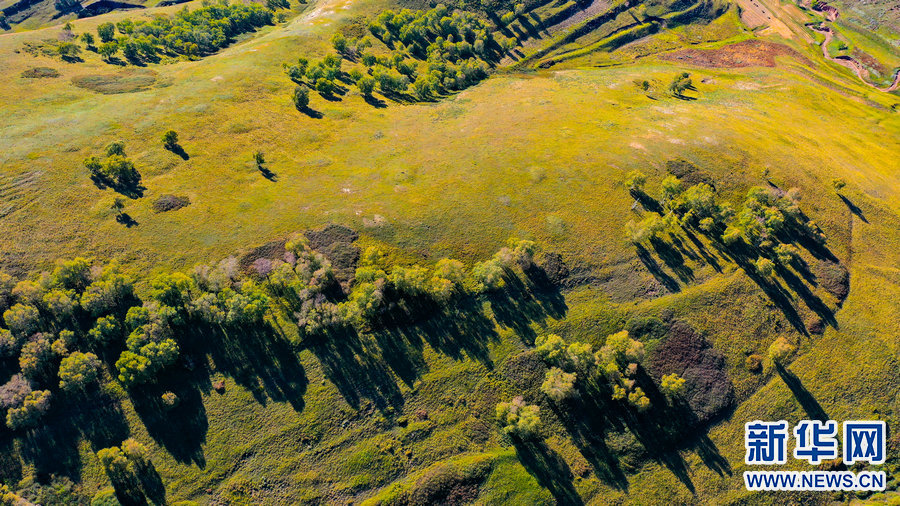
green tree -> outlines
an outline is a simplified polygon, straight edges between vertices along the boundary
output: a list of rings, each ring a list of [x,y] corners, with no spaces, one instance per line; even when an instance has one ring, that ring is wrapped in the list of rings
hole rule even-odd
[[[21,337],[28,337],[39,329],[40,322],[40,316],[37,308],[29,304],[18,303],[14,305],[3,314],[3,318],[9,330]]]
[[[797,349],[787,338],[782,336],[777,338],[770,346],[768,349],[768,356],[771,361],[776,364],[781,364]]]
[[[315,85],[316,91],[323,95],[331,95],[335,89],[334,82],[324,77],[321,77],[316,80]]]
[[[173,130],[168,130],[163,134],[162,139],[163,145],[165,149],[172,151],[176,150],[179,146],[178,141],[178,134]]]
[[[574,386],[577,376],[575,373],[567,373],[558,367],[553,367],[546,373],[545,380],[541,386],[541,391],[555,401],[559,402],[565,399],[573,397],[576,393]]]
[[[95,42],[95,38],[92,33],[87,32],[83,32],[80,37],[81,41],[85,43],[85,45],[89,48],[93,46]]]
[[[526,404],[521,396],[517,396],[509,402],[501,402],[496,407],[496,418],[501,431],[505,434],[522,439],[530,439],[539,437],[539,432],[541,423],[539,415],[539,406]]]
[[[340,32],[336,32],[333,36],[331,40],[333,46],[335,50],[339,53],[345,53],[348,48],[348,44],[346,38]]]
[[[59,371],[59,376],[60,380],[59,385],[61,389],[70,392],[84,389],[90,384],[97,380],[100,363],[96,355],[92,353],[73,352],[72,354],[62,360]]]
[[[118,42],[113,41],[108,42],[104,42],[100,44],[97,50],[104,60],[108,61],[118,52],[119,48]]]
[[[78,58],[81,52],[81,48],[76,43],[72,42],[61,42],[57,47],[57,52],[62,59],[67,60],[74,60]]]
[[[119,373],[118,378],[126,387],[130,387],[147,382],[152,376],[152,366],[151,362],[148,358],[133,352],[125,350],[121,355],[115,365]]]
[[[682,396],[684,393],[686,380],[674,372],[663,376],[661,379],[660,388],[663,393],[670,398],[674,398]]]
[[[370,97],[375,87],[375,81],[373,77],[368,76],[364,76],[358,79],[356,83],[360,93],[366,97]]]
[[[97,32],[101,42],[107,43],[113,41],[115,37],[115,25],[110,22],[105,22],[97,26]]]
[[[299,86],[299,85],[295,87],[293,94],[293,100],[294,104],[297,109],[302,111],[307,109],[309,105],[309,90],[304,86]]]
[[[19,358],[19,365],[23,375],[31,379],[41,378],[48,375],[52,360],[54,356],[51,343],[46,334],[36,334],[23,346]]]

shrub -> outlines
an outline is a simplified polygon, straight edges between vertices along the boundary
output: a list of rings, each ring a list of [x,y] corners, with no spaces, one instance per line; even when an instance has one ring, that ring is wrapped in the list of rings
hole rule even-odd
[[[626,174],[625,178],[624,183],[627,188],[632,191],[638,191],[642,190],[644,185],[646,181],[646,175],[639,171],[633,170]]]
[[[770,346],[768,350],[768,356],[771,361],[776,364],[781,364],[795,351],[796,347],[786,338],[782,336],[777,338]]]
[[[121,338],[122,334],[122,329],[118,320],[113,316],[106,316],[98,319],[95,324],[88,332],[88,337],[95,346],[101,347],[105,346],[114,341]]]
[[[90,384],[97,380],[100,365],[97,356],[92,353],[73,352],[71,355],[63,359],[60,365],[59,374],[60,381],[59,384],[60,388],[68,392],[85,389]]]
[[[367,97],[371,96],[376,84],[374,78],[368,76],[364,76],[358,79],[356,83],[360,93],[364,96]]]
[[[166,409],[172,409],[178,405],[180,401],[180,399],[175,393],[171,392],[166,392],[161,395],[161,400]]]
[[[496,407],[496,418],[501,431],[505,434],[523,439],[531,439],[539,436],[540,423],[539,410],[538,406],[526,404],[521,396],[517,396],[509,402],[501,402]]]
[[[115,25],[110,22],[105,22],[97,26],[97,32],[101,42],[110,42],[114,40],[115,34]]]
[[[123,451],[118,447],[110,447],[98,451],[97,456],[106,473],[111,479],[116,480],[120,479],[128,473],[128,460]]]
[[[556,367],[552,367],[546,374],[545,380],[541,386],[541,391],[553,400],[558,402],[572,397],[576,394],[574,383],[577,377],[575,373],[567,373]]]
[[[568,357],[566,344],[561,337],[555,334],[537,336],[535,343],[536,347],[535,350],[547,363],[559,366],[568,366]]]
[[[761,275],[765,277],[770,277],[773,275],[774,267],[774,263],[770,260],[766,258],[759,258],[755,263],[755,268],[757,272]]]

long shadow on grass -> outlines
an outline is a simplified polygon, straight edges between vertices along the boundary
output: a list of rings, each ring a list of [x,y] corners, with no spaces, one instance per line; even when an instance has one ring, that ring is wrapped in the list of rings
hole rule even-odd
[[[861,219],[865,223],[869,223],[862,210],[850,200],[846,197],[842,195],[839,195],[840,198],[850,211],[854,215]]]
[[[517,438],[513,438],[513,443],[519,460],[528,472],[533,475],[541,486],[546,488],[552,493],[558,505],[580,505],[584,503],[572,483],[574,477],[568,465],[562,457],[542,441],[523,441]]]
[[[370,399],[378,409],[383,411],[390,407],[394,408],[403,405],[403,397],[389,369],[379,357],[372,356],[363,342],[364,336],[360,336],[353,328],[345,328],[309,343],[307,347],[321,362],[326,377],[333,382],[348,404],[358,410],[364,397]]]
[[[519,277],[511,270],[507,270],[504,276],[505,283],[503,288],[488,294],[487,299],[490,303],[495,320],[501,325],[512,329],[526,344],[533,344],[537,333],[532,327],[533,323],[544,324],[548,317],[556,319],[562,318],[568,309],[562,296],[557,287],[551,283],[543,269],[533,265],[523,269],[524,279]]]
[[[791,391],[797,400],[810,418],[816,420],[825,421],[829,420],[828,416],[822,407],[814,397],[803,385],[800,379],[792,372],[776,362],[775,367],[776,371]]]
[[[681,288],[678,282],[661,268],[652,255],[643,245],[637,244],[636,249],[638,258],[644,265],[653,277],[671,293],[675,293],[680,292]]]
[[[40,427],[25,432],[21,438],[21,454],[23,461],[34,466],[39,480],[49,479],[51,475],[66,476],[76,482],[80,481],[81,465],[78,443],[82,440],[86,440],[93,451],[119,444],[129,436],[129,426],[121,409],[118,400],[107,395],[95,386],[85,393],[55,396],[50,412],[42,418]]]

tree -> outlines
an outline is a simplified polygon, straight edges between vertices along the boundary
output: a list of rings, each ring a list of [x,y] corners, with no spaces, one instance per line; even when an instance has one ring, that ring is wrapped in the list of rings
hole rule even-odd
[[[19,352],[21,343],[19,339],[14,336],[9,330],[0,328],[0,359],[15,357]]]
[[[129,462],[124,452],[118,447],[113,447],[102,449],[97,452],[97,456],[101,463],[105,471],[110,478],[114,480],[119,480],[128,473],[128,466]]]
[[[633,170],[626,174],[626,177],[624,181],[625,186],[630,190],[635,192],[642,191],[644,185],[646,181],[646,176],[641,172],[637,170]]]
[[[59,376],[60,380],[59,384],[60,388],[68,392],[76,391],[85,389],[88,385],[96,381],[98,377],[99,363],[97,356],[92,353],[73,352],[72,354],[62,360],[59,371]]]
[[[556,367],[552,367],[546,374],[545,379],[541,386],[541,391],[555,401],[559,402],[565,399],[573,397],[576,393],[574,383],[577,378],[576,373],[568,373]]]
[[[166,392],[161,395],[161,401],[166,408],[170,410],[174,408],[179,404],[180,400],[176,394],[172,392]]]
[[[509,402],[501,402],[496,407],[496,418],[501,431],[505,434],[522,439],[530,439],[539,437],[540,424],[539,407],[535,405],[527,405],[521,396],[517,396]]]
[[[92,47],[94,45],[95,41],[95,37],[89,32],[85,32],[81,34],[80,38],[85,44],[88,48]]]
[[[134,386],[148,381],[152,375],[152,366],[151,362],[148,358],[131,351],[124,351],[115,364],[117,370],[119,371],[118,378],[126,387]]]
[[[114,210],[117,215],[121,215],[125,207],[125,200],[120,197],[115,197],[110,207],[110,209]]]
[[[340,32],[336,32],[333,36],[331,40],[333,46],[335,50],[339,53],[345,53],[348,48],[348,44],[346,38]]]
[[[81,48],[76,43],[72,42],[61,42],[57,47],[57,51],[60,57],[65,60],[75,60],[81,52]]]
[[[293,100],[294,104],[297,109],[302,111],[307,109],[309,105],[309,90],[304,86],[299,86],[299,85],[295,87],[293,94]]]
[[[97,26],[97,32],[101,42],[107,43],[113,41],[115,37],[115,25],[110,22],[106,22]]]
[[[37,390],[31,392],[25,397],[21,406],[9,409],[6,418],[6,424],[10,429],[15,430],[36,426],[43,415],[49,410],[51,394],[46,390]]]
[[[846,181],[842,178],[836,178],[832,180],[832,186],[837,193],[841,193],[840,192],[846,185]]]
[[[333,81],[330,80],[324,77],[321,77],[316,80],[315,85],[316,91],[323,95],[331,95],[333,92],[335,87]]]
[[[108,61],[118,52],[119,48],[118,44],[114,41],[107,42],[101,43],[97,50],[104,60]]]
[[[47,374],[54,355],[50,341],[45,334],[36,334],[23,346],[19,359],[19,363],[22,374],[31,379],[39,378]]]
[[[759,258],[755,263],[755,268],[758,273],[763,276],[768,278],[772,276],[774,269],[774,263],[770,260],[766,258]]]
[[[133,438],[128,438],[122,442],[121,447],[122,452],[125,456],[137,469],[141,469],[146,465],[149,453],[147,449],[144,445]]]
[[[37,308],[29,304],[18,303],[3,313],[3,318],[10,331],[21,337],[27,337],[37,331],[40,323],[40,316]]]
[[[686,380],[677,374],[676,373],[673,373],[662,376],[660,386],[661,390],[667,397],[674,398],[682,396],[684,393]]]
[[[162,139],[163,144],[164,148],[171,151],[175,151],[179,147],[178,140],[178,134],[173,130],[168,130],[163,134]]]
[[[375,79],[369,76],[364,76],[357,80],[357,86],[361,94],[366,97],[370,97],[375,87]]]

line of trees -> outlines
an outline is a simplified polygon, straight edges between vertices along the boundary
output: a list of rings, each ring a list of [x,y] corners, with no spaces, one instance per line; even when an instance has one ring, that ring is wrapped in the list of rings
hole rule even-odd
[[[133,21],[127,18],[115,23],[108,22],[98,25],[97,32],[100,42],[97,51],[108,61],[120,51],[126,59],[133,62],[155,61],[159,54],[194,58],[210,54],[228,45],[235,36],[255,30],[263,26],[273,24],[274,14],[272,10],[258,3],[239,3],[231,4],[221,1],[214,4],[209,4],[192,11],[185,7],[173,16],[155,16],[151,21],[143,20]],[[93,37],[82,39],[89,47],[93,42]]]

